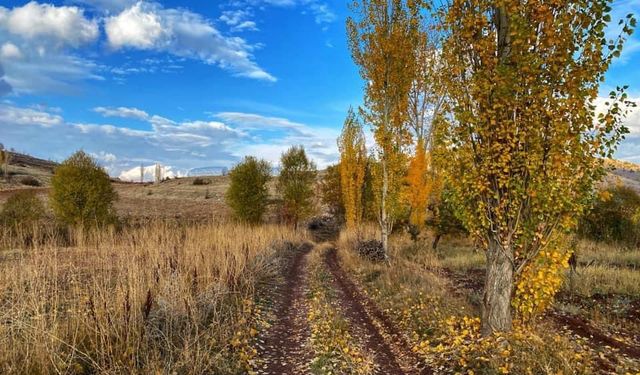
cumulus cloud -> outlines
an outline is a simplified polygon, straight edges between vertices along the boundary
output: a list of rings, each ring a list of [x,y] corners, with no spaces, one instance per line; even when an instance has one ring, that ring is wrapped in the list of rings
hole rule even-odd
[[[249,44],[242,38],[224,36],[207,20],[200,15],[183,9],[167,9],[156,3],[139,2],[117,15],[107,18],[105,22],[105,29],[109,44],[113,49],[130,48],[165,52],[178,56],[191,58],[200,60],[208,64],[215,64],[240,76],[269,81],[276,81],[274,77],[255,63],[252,54],[255,47]]]
[[[85,18],[83,9],[73,6],[63,6],[57,7],[50,4],[42,4],[32,1],[21,7],[9,9],[0,6],[0,29],[4,30],[11,34],[27,40],[36,40],[41,43],[47,41],[60,45],[69,45],[75,47],[91,42],[97,39],[99,35],[98,21]]]
[[[119,107],[115,108],[107,107],[97,107],[92,110],[106,117],[111,117],[128,118],[142,120],[146,120],[150,117],[146,112],[136,108],[131,107]]]
[[[75,6],[57,6],[49,4],[40,4],[33,1],[22,6],[18,6],[10,9],[0,6],[0,46],[0,58],[3,62],[6,73],[4,80],[18,94],[28,93],[55,92],[71,93],[79,91],[78,82],[96,79],[104,79],[97,73],[98,65],[89,59],[76,55],[72,51],[97,41],[99,37],[98,21],[87,17],[82,9]]]
[[[57,125],[61,125],[63,121],[62,117],[56,114],[29,108],[25,108],[2,105],[0,108],[0,123],[16,126],[17,125],[36,125],[44,127],[51,127]]]

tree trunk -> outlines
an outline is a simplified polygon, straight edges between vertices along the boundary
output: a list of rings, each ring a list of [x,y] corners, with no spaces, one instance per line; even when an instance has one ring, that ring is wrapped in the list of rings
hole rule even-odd
[[[437,247],[442,235],[443,234],[437,233],[435,236],[434,240],[432,244],[432,248],[433,250],[437,250]]]
[[[388,252],[389,221],[386,205],[388,190],[388,174],[386,158],[383,155],[382,161],[383,179],[382,183],[381,200],[381,214],[380,218],[381,234],[381,240],[385,256],[386,259]]]
[[[510,331],[512,327],[511,306],[511,302],[513,282],[513,268],[510,249],[502,249],[496,239],[492,238],[486,253],[487,265],[487,272],[485,282],[482,313],[482,324],[481,331],[484,336],[488,336],[494,332],[503,332]]]

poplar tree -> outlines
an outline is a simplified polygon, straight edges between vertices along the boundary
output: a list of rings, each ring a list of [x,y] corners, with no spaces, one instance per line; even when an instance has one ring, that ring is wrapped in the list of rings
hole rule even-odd
[[[367,155],[363,130],[360,122],[351,107],[347,115],[342,131],[341,135],[338,139],[338,146],[340,153],[340,183],[342,191],[342,197],[344,205],[346,223],[348,228],[358,228],[361,224],[363,212],[363,190],[367,159]]]
[[[516,283],[531,267],[544,262],[566,263],[566,251],[558,258],[559,234],[573,228],[588,206],[596,184],[604,175],[603,158],[610,157],[627,130],[621,123],[628,100],[623,86],[610,93],[604,113],[595,113],[595,102],[599,94],[599,86],[614,57],[619,56],[626,37],[636,25],[631,15],[621,22],[622,33],[613,40],[607,40],[605,33],[610,22],[611,2],[607,0],[586,1],[510,0],[452,0],[442,15],[443,30],[447,37],[442,49],[444,65],[442,80],[446,84],[452,117],[448,119],[444,146],[446,150],[446,183],[451,189],[458,216],[486,254],[487,274],[485,281],[481,330],[484,335],[512,329],[512,298],[518,293],[533,289],[532,299],[556,282],[547,278],[529,286],[516,289]]]
[[[379,203],[378,218],[381,230],[381,239],[385,253],[388,248],[388,237],[393,227],[399,202],[400,188],[404,176],[405,164],[404,150],[411,142],[411,136],[407,125],[409,92],[414,81],[416,61],[416,50],[421,19],[419,3],[415,1],[393,0],[356,0],[351,4],[357,19],[349,17],[347,21],[348,38],[352,57],[360,69],[360,75],[366,83],[364,101],[365,109],[361,112],[365,121],[373,127],[380,169],[376,170]]]
[[[440,40],[439,32],[430,25],[422,24],[417,35],[416,68],[414,80],[408,97],[408,122],[413,138],[413,155],[410,159],[406,180],[404,198],[409,206],[409,222],[418,234],[425,225],[428,206],[433,194],[438,192],[439,178],[432,162],[433,132],[437,118],[441,116],[445,97],[444,87],[440,83],[438,77],[442,64],[438,47]]]

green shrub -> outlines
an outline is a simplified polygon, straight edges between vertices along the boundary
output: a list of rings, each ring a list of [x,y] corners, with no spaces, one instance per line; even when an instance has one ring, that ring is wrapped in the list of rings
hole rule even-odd
[[[20,179],[20,183],[23,185],[37,187],[41,186],[41,184],[39,180],[32,176],[25,176]]]
[[[270,164],[266,161],[258,159],[254,157],[248,156],[231,170],[229,174],[230,180],[230,184],[226,194],[226,199],[229,205],[232,209],[236,218],[240,220],[252,223],[257,223],[261,221],[267,206],[269,196],[267,184],[270,178]]]
[[[6,201],[0,214],[0,222],[4,226],[13,230],[30,226],[41,220],[44,214],[44,206],[41,200],[37,197],[35,192],[30,190],[22,190],[13,195]]]
[[[115,213],[112,205],[117,198],[117,194],[112,186],[108,174],[99,166],[95,160],[82,151],[78,151],[56,168],[51,181],[51,187],[50,202],[57,219],[66,224],[75,225],[103,225],[115,222]]]
[[[589,214],[584,217],[580,224],[578,231],[581,236],[594,240],[621,244],[629,246],[635,247],[640,245],[640,196],[634,189],[624,186],[615,186],[602,191]]]
[[[205,179],[201,178],[198,177],[193,180],[192,185],[208,185],[210,184],[210,180]]]

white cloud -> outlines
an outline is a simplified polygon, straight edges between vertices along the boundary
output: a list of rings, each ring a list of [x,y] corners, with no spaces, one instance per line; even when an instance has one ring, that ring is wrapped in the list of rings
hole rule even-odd
[[[215,121],[199,120],[177,121],[149,113],[146,120],[150,125],[149,130],[141,130],[107,124],[75,123],[67,121],[53,108],[32,108],[0,103],[0,133],[5,144],[36,156],[61,160],[80,148],[94,155],[109,171],[113,177],[137,167],[142,163],[147,166],[158,162],[164,165],[170,165],[179,170],[216,165],[229,167],[246,155],[254,155],[277,163],[282,152],[292,145],[304,145],[309,155],[322,167],[337,160],[336,140],[337,129],[315,128],[283,118],[270,117],[247,113],[227,112],[229,121],[220,118]],[[139,180],[139,168],[135,176]]]
[[[99,69],[97,64],[90,60],[77,55],[68,51],[97,41],[99,34],[98,20],[86,18],[83,10],[74,6],[58,6],[31,1],[25,5],[9,9],[0,6],[0,36],[1,44],[0,53],[6,72],[5,80],[17,94],[32,93],[75,93],[79,91],[78,82],[103,78],[96,73]]]
[[[640,107],[636,107],[634,108],[630,107],[626,117],[623,122],[623,125],[629,129],[629,136],[636,136],[640,137]],[[596,110],[595,108],[596,114],[603,113],[605,112],[607,108],[606,103],[612,101],[607,97],[598,97],[595,102]],[[629,98],[630,101],[640,105],[640,97],[635,98]]]
[[[98,21],[85,18],[83,10],[74,6],[63,6],[57,7],[50,4],[42,4],[32,1],[21,7],[17,7],[10,10],[0,6],[0,28],[11,34],[18,36],[24,39],[35,40],[40,43],[48,41],[61,46],[66,45],[76,47],[96,40],[99,34]]]
[[[146,120],[150,117],[146,112],[136,108],[122,107],[113,108],[109,107],[97,107],[92,110],[106,117],[112,117],[129,118],[141,120]]]
[[[315,21],[317,24],[330,23],[334,22],[336,20],[336,16],[327,4],[314,1],[307,1],[308,5],[315,17]]]
[[[213,116],[246,131],[253,135],[251,143],[242,145],[234,151],[237,156],[252,155],[263,158],[276,165],[282,153],[293,145],[302,145],[321,168],[336,162],[338,158],[336,142],[338,131],[330,128],[313,127],[284,118],[263,116],[258,114],[235,112],[220,112]]]
[[[258,30],[257,26],[255,22],[249,19],[252,15],[250,11],[238,9],[240,10],[236,10],[224,11],[218,19],[230,26],[232,31],[256,31]]]
[[[308,127],[300,123],[293,122],[285,118],[273,117],[269,117],[251,113],[233,112],[221,112],[213,115],[215,117],[244,129],[248,129],[270,131],[285,129],[292,131],[297,135],[302,136],[310,136],[312,135]]]
[[[0,57],[4,59],[18,59],[22,58],[22,54],[19,48],[14,44],[10,42],[5,42],[0,48]]]
[[[89,80],[101,80],[105,79],[96,72],[101,68],[94,62],[77,56],[58,53],[54,51],[50,53],[45,48],[27,49],[22,48],[23,58],[19,60],[13,59],[5,60],[6,76],[6,81],[13,87],[16,92],[21,94],[46,93],[54,92],[59,93],[78,93],[81,89],[77,83]]]
[[[198,14],[182,9],[166,9],[156,3],[149,3],[141,1],[117,15],[107,18],[105,22],[105,29],[110,46],[115,49],[126,48],[134,48],[167,52],[177,56],[186,57],[200,60],[208,64],[215,64],[240,76],[270,81],[276,81],[274,77],[256,64],[251,53],[255,48],[239,37],[225,37],[207,20]]]
[[[98,152],[100,153],[91,153],[90,155],[96,159],[107,163],[114,163],[117,159],[116,155],[113,154],[108,152],[102,151]]]
[[[162,36],[163,32],[163,28],[160,22],[160,16],[154,12],[143,9],[144,3],[140,2],[130,8],[125,10],[117,16],[108,18],[105,24],[105,30],[108,36],[110,45],[115,48],[128,47],[133,47],[141,49],[149,49],[154,48],[156,44]]]
[[[29,108],[24,108],[1,105],[0,108],[0,123],[19,125],[36,125],[45,127],[49,127],[62,124],[63,120],[61,116],[47,112],[42,111]]]

